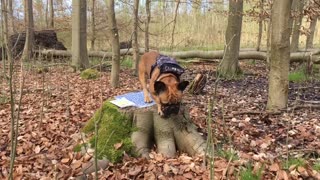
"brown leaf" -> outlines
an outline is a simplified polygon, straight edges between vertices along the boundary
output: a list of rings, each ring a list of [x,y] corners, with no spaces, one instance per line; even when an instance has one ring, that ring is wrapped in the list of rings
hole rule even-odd
[[[169,165],[168,164],[164,164],[163,168],[163,172],[166,173],[170,172],[171,169]]]
[[[41,150],[40,146],[39,145],[34,148],[34,152],[38,154]]]
[[[136,176],[141,172],[142,168],[141,166],[135,166],[135,167],[130,169],[128,173],[128,175],[132,176]]]
[[[60,162],[65,164],[69,162],[71,160],[68,158],[64,158],[61,160],[62,161]]]
[[[273,172],[276,172],[280,170],[279,164],[277,163],[273,163],[270,167],[269,165],[269,170]]]
[[[148,172],[144,174],[144,180],[155,180],[156,178],[155,174],[152,172]]]
[[[70,165],[73,170],[74,168],[74,170],[79,168],[80,166],[81,168],[82,162],[83,161],[76,161],[74,162]]]
[[[123,144],[121,141],[120,143],[118,143],[114,144],[114,148],[117,150],[121,148]]]
[[[192,173],[190,172],[188,173],[184,173],[183,176],[188,179],[192,179],[193,177]]]

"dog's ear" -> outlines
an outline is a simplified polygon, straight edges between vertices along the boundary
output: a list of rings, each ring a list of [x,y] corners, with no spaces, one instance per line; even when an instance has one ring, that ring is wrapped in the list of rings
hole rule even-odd
[[[166,90],[166,86],[163,82],[159,81],[156,81],[154,84],[154,89],[157,95],[158,95],[162,92]]]
[[[189,82],[187,81],[183,81],[179,83],[178,86],[178,90],[182,91],[186,90],[185,89],[189,84]]]

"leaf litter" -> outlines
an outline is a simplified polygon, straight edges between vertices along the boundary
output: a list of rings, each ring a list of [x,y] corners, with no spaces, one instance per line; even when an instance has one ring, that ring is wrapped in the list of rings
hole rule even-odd
[[[192,80],[197,73],[207,74],[208,78],[204,93],[196,95],[185,94],[184,103],[190,106],[190,117],[203,135],[207,135],[208,98],[215,98],[213,113],[214,122],[212,126],[217,149],[214,164],[215,178],[220,179],[237,179],[241,168],[246,166],[250,161],[255,172],[262,168],[263,179],[271,179],[275,177],[282,179],[294,179],[311,177],[316,179],[320,177],[320,173],[312,169],[313,162],[319,161],[320,137],[320,115],[316,109],[308,108],[302,108],[276,114],[268,114],[265,110],[267,99],[267,74],[264,63],[253,64],[240,62],[244,72],[250,72],[241,79],[235,80],[221,80],[216,84],[216,64],[190,65],[183,78]],[[27,72],[22,102],[17,151],[14,176],[27,179],[45,179],[60,178],[64,179],[83,175],[83,168],[92,160],[92,152],[87,153],[73,152],[74,146],[85,139],[81,134],[80,130],[86,122],[93,114],[103,101],[124,93],[141,89],[138,78],[133,76],[130,69],[122,69],[120,75],[121,88],[110,88],[109,80],[110,72],[101,72],[101,77],[95,80],[82,80],[77,72],[76,74],[66,67],[51,67],[48,73],[38,74],[32,71]],[[199,157],[191,157],[185,154],[179,154],[174,158],[168,158],[151,151],[149,160],[125,156],[122,163],[116,164],[109,163],[105,169],[99,171],[99,178],[110,179],[209,179],[209,166],[204,165],[203,158]],[[9,103],[0,104],[0,123],[1,127],[0,136],[0,178],[6,178],[9,172],[10,152],[10,107]],[[293,107],[297,103],[303,103],[309,101],[319,101],[319,80],[302,84],[290,83],[289,98],[289,107]],[[282,163],[288,155],[292,157],[306,157],[306,166],[298,165],[285,170]],[[227,156],[220,156],[218,151],[226,151],[230,148],[234,149],[238,158],[234,160]],[[8,87],[3,82],[2,87],[4,93],[9,94]],[[19,82],[19,72],[15,77],[15,84]],[[86,177],[93,178],[94,174],[90,173]],[[215,85],[217,85],[217,93],[214,97]],[[114,146],[121,147],[121,142]]]

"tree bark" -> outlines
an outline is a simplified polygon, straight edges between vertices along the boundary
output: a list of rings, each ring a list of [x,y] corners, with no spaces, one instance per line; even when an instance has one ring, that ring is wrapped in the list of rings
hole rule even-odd
[[[226,37],[225,56],[222,61],[220,67],[219,71],[221,76],[227,78],[234,78],[237,74],[241,73],[241,68],[240,70],[238,59],[239,55],[240,43],[242,24],[243,2],[243,0],[240,0],[236,1],[230,1],[229,4],[229,8],[228,23],[226,33]]]
[[[112,42],[112,60],[111,79],[111,86],[114,87],[119,87],[119,83],[120,63],[120,52],[119,37],[117,25],[114,8],[114,0],[107,0],[107,7],[108,13],[107,13],[110,26],[111,27],[109,31]]]
[[[304,0],[293,0],[296,1],[296,6],[294,10],[294,14],[297,16],[294,19],[293,29],[292,30],[291,47],[290,46],[291,52],[296,52],[298,49],[299,45],[300,29],[302,21],[303,15]]]
[[[306,49],[314,48],[313,47],[313,41],[316,27],[317,23],[318,16],[314,16],[316,17],[312,17],[309,28],[310,32],[311,33],[307,35],[306,44]]]
[[[138,35],[138,23],[139,19],[138,18],[139,4],[139,0],[134,0],[134,8],[133,31],[133,60],[132,69],[134,70],[134,74],[137,75],[138,73],[139,56],[139,52]]]
[[[12,1],[14,0],[10,0],[6,1],[8,2],[8,9],[9,15],[9,19],[11,26],[11,33],[14,33],[12,34],[16,33],[16,31],[14,23],[13,8],[13,3]],[[10,34],[10,31],[9,32]]]
[[[48,11],[49,5],[49,0],[46,0],[45,13],[45,18],[46,28],[50,27],[49,26],[48,17],[49,9]]]
[[[272,12],[272,24],[271,47],[270,72],[269,73],[269,87],[268,96],[267,109],[272,111],[276,111],[280,109],[286,108],[287,104],[288,96],[288,79],[289,71],[290,49],[290,26],[289,22],[290,14],[290,8],[292,4],[292,0],[276,0],[273,5]]]
[[[149,52],[149,26],[151,18],[150,5],[151,1],[150,3],[151,0],[146,0],[146,12],[147,18],[145,24],[145,52]]]
[[[54,28],[54,13],[53,0],[49,0],[49,9],[50,13],[49,22],[49,28]]]
[[[256,50],[259,51],[260,49],[262,36],[263,28],[263,20],[262,16],[263,10],[264,0],[260,0],[260,6],[259,4],[260,10],[259,22],[259,27],[257,41],[257,45]]]
[[[28,0],[25,0],[25,12],[26,12],[25,16],[26,28],[26,39],[23,52],[22,55],[22,60],[30,60],[30,59],[32,55],[34,40],[34,29],[33,12],[33,6],[32,1]]]
[[[132,134],[131,139],[136,148],[136,152],[140,155],[147,158],[153,143],[155,143],[157,147],[157,151],[167,157],[173,157],[178,149],[181,152],[185,152],[191,156],[196,155],[204,155],[206,144],[203,137],[197,132],[196,127],[190,120],[189,113],[188,109],[182,106],[179,115],[172,115],[168,118],[165,119],[160,117],[157,113],[151,110],[135,110],[134,115],[133,124],[138,130]],[[152,141],[154,138],[154,142]]]
[[[72,0],[72,66],[77,70],[81,70],[86,69],[89,65],[88,57],[87,52],[87,33],[86,28],[87,22],[86,11],[87,13],[86,4],[86,0]]]
[[[6,54],[5,54],[8,62],[13,63],[12,60],[11,47],[9,41],[9,35],[8,20],[8,16],[6,12],[6,5],[5,0],[1,0],[1,7],[2,23],[1,21],[3,28],[3,38],[4,42],[3,42]],[[3,69],[5,70],[5,62],[6,64],[5,58],[3,61],[4,67]],[[4,53],[2,50],[2,54]]]
[[[171,50],[174,46],[174,38],[176,23],[178,12],[179,7],[180,3],[180,0],[177,0],[176,3],[174,16],[173,23],[173,27],[171,37],[171,46],[170,44]]]
[[[91,50],[94,50],[95,48],[96,31],[95,28],[95,0],[91,0],[91,4],[92,2],[91,7],[91,34],[92,32],[91,39]]]

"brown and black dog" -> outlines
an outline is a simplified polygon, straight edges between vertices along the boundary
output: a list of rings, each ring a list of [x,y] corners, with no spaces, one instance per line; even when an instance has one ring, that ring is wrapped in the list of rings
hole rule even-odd
[[[179,108],[183,93],[182,93],[184,89],[188,86],[189,82],[185,81],[180,82],[180,76],[184,71],[176,62],[173,58],[159,54],[158,52],[153,51],[145,53],[141,58],[139,65],[139,79],[142,85],[144,96],[144,101],[150,104],[151,100],[148,91],[150,93],[158,108],[158,114],[163,117],[167,117],[172,113],[176,114],[179,112]],[[147,88],[147,80],[146,76],[150,76],[149,91]]]

